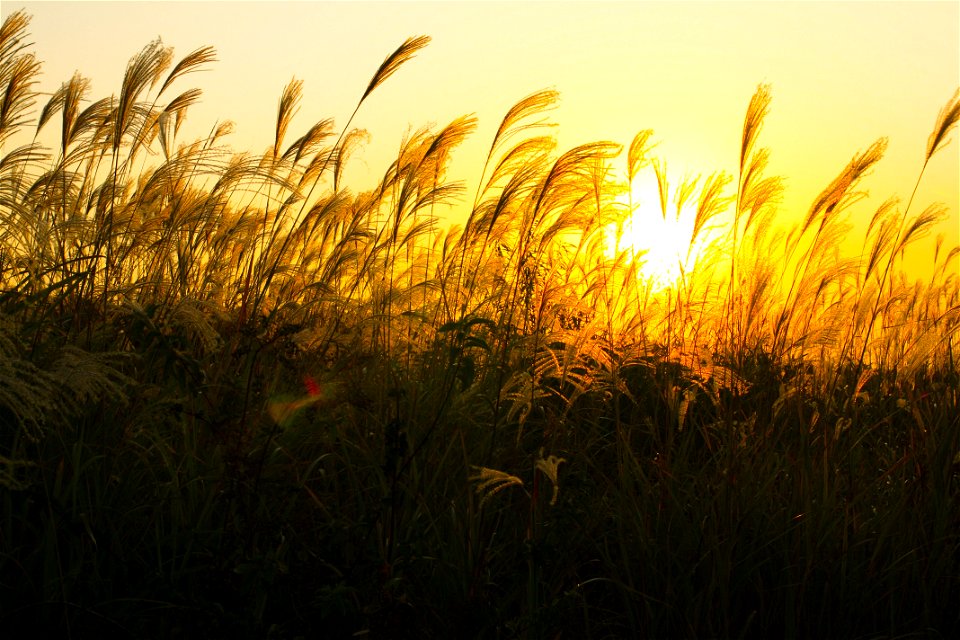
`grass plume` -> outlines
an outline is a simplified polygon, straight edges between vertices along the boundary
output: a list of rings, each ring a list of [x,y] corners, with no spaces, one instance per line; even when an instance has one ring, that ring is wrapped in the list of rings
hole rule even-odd
[[[212,48],[200,48],[175,62],[173,51],[155,40],[130,60],[118,96],[91,98],[89,80],[74,74],[36,110],[39,65],[27,41],[28,15],[18,11],[0,29],[0,404],[0,622],[8,633],[76,637],[533,637],[947,636],[960,626],[955,604],[960,595],[960,422],[958,247],[939,237],[926,279],[912,278],[903,259],[947,214],[936,202],[916,213],[892,196],[876,207],[855,255],[843,249],[866,177],[886,151],[883,138],[854,155],[804,212],[783,212],[781,178],[767,174],[772,152],[759,145],[773,93],[762,84],[747,104],[736,172],[670,179],[651,130],[641,130],[626,147],[608,140],[559,149],[548,115],[559,97],[551,90],[530,93],[508,110],[491,139],[474,193],[450,177],[460,143],[477,133],[473,116],[408,131],[372,189],[353,193],[342,176],[367,134],[350,126],[361,104],[430,42],[423,36],[407,40],[378,67],[343,128],[327,117],[294,131],[304,85],[293,78],[280,95],[271,144],[257,154],[229,148],[230,121],[212,123],[206,136],[185,140],[183,122],[203,94],[182,84],[216,59]],[[690,217],[690,241],[678,254],[676,276],[657,286],[625,231],[642,212],[630,189],[646,176],[658,182],[658,220]],[[956,94],[938,116],[918,178],[946,144],[958,121]],[[449,205],[463,211],[459,221],[440,216]]]

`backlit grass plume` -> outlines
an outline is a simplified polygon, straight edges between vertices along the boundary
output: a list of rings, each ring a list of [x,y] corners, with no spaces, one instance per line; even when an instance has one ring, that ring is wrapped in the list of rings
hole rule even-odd
[[[774,103],[769,85],[746,97],[734,176],[721,170],[677,181],[648,128],[628,142],[594,141],[563,149],[549,117],[559,95],[550,89],[522,96],[495,127],[475,186],[453,180],[460,144],[481,131],[472,115],[408,130],[367,191],[354,192],[345,176],[368,134],[351,126],[359,107],[430,42],[425,36],[408,39],[381,63],[343,126],[321,114],[297,132],[305,84],[293,77],[281,92],[265,149],[232,150],[229,119],[206,124],[190,139],[185,124],[204,94],[185,83],[216,60],[207,46],[179,58],[157,39],[131,58],[116,96],[97,97],[80,72],[43,97],[25,12],[13,13],[0,26],[0,603],[0,623],[7,635],[57,637],[674,637],[955,635],[960,587],[960,372],[960,248],[948,229],[933,239],[924,277],[907,268],[950,212],[941,204],[866,200],[867,178],[886,150],[885,138],[864,146],[802,211],[787,211],[761,132]],[[662,274],[628,231],[679,218],[689,222],[689,239]],[[947,145],[958,119],[958,93],[937,116],[917,180]],[[638,203],[632,188],[642,179],[657,180],[657,204]],[[852,222],[869,205],[862,236]]]

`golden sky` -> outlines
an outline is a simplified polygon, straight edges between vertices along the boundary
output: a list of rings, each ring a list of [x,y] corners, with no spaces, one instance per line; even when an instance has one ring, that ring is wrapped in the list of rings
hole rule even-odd
[[[759,82],[771,84],[773,102],[759,144],[772,149],[770,172],[786,178],[783,215],[801,215],[854,155],[882,136],[890,138],[887,154],[864,184],[872,196],[852,211],[864,219],[888,196],[910,197],[937,114],[960,84],[960,2],[465,2],[22,2],[3,0],[2,16],[24,7],[33,17],[30,30],[45,73],[40,91],[53,91],[77,70],[93,80],[92,98],[118,92],[127,60],[158,35],[180,57],[201,46],[214,45],[220,59],[208,71],[182,79],[180,87],[197,86],[204,90],[203,103],[192,108],[188,120],[196,137],[206,134],[217,120],[232,120],[238,125],[230,141],[236,150],[262,151],[271,143],[277,100],[291,77],[304,80],[304,100],[288,136],[296,137],[316,121],[332,116],[342,126],[382,60],[409,36],[428,34],[434,41],[366,100],[353,126],[369,129],[372,141],[355,157],[348,178],[363,188],[382,174],[407,130],[432,123],[443,125],[463,114],[476,113],[480,127],[454,158],[453,176],[476,182],[485,152],[504,112],[517,100],[538,89],[553,88],[561,92],[561,105],[553,114],[562,148],[605,138],[628,146],[637,130],[653,129],[673,184],[685,175],[725,170],[735,174],[744,111]],[[930,164],[912,210],[916,213],[935,200],[947,204],[951,216],[939,228],[950,245],[960,243],[958,135]]]

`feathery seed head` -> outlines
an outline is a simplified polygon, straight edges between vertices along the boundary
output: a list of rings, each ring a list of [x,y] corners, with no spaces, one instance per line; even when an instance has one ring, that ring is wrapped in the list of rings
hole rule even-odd
[[[951,130],[957,125],[958,119],[960,119],[960,90],[957,90],[954,95],[943,108],[939,114],[934,129],[929,138],[926,155],[928,161],[937,151],[945,146],[949,141],[947,137]]]

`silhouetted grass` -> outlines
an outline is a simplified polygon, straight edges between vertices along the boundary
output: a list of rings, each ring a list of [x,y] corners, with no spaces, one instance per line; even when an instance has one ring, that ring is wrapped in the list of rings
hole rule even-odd
[[[884,140],[857,154],[792,227],[778,223],[780,179],[764,175],[770,151],[757,147],[771,93],[761,86],[747,107],[739,170],[670,187],[647,130],[632,140],[623,163],[619,144],[598,142],[558,151],[545,117],[557,94],[535,92],[510,109],[494,137],[476,194],[446,179],[452,153],[476,124],[468,117],[410,134],[375,189],[352,194],[340,178],[358,133],[322,119],[293,141],[287,139],[302,87],[293,79],[280,98],[273,145],[261,155],[234,153],[224,144],[230,125],[217,123],[205,139],[180,141],[177,129],[201,92],[173,88],[216,55],[205,47],[178,61],[157,41],[130,60],[119,97],[89,100],[89,83],[77,74],[36,111],[39,65],[25,43],[28,17],[11,14],[0,33],[0,493],[0,623],[7,633],[72,637],[767,637],[951,636],[960,629],[960,378],[955,358],[960,320],[959,249],[939,241],[929,281],[913,281],[902,271],[902,251],[941,219],[937,204],[917,214],[892,199],[878,207],[857,256],[839,253],[859,179],[883,156]],[[635,209],[627,186],[648,167],[658,176],[662,210],[695,203],[695,236],[678,282],[659,291],[643,277],[643,260],[611,234]],[[429,40],[409,39],[377,69],[357,108]],[[957,95],[937,119],[920,177],[957,123]],[[437,218],[435,204],[467,206],[462,226]],[[37,142],[60,121],[59,147]]]

